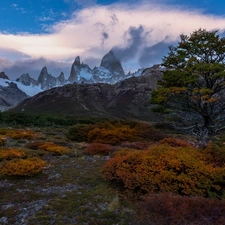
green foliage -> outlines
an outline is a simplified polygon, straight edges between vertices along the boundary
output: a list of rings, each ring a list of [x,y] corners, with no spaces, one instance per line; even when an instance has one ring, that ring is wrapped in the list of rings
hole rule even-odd
[[[78,142],[87,142],[88,140],[88,134],[91,129],[92,129],[92,125],[86,124],[77,124],[69,128],[67,134],[66,132],[66,137],[71,140]]]
[[[46,165],[45,161],[44,161],[39,158],[31,158],[29,159],[15,159],[5,162],[1,168],[0,171],[2,175],[11,176],[33,176],[40,173],[44,168],[45,164]]]
[[[147,150],[144,151],[127,149],[115,153],[115,156],[108,161],[103,168],[103,175],[106,180],[112,181],[122,185],[127,189],[135,193],[142,194],[164,192],[170,192],[183,195],[202,196],[210,197],[211,196],[221,197],[224,193],[223,186],[223,182],[225,175],[225,167],[216,166],[208,162],[205,155],[202,152],[190,147],[172,147],[166,144],[156,146],[152,146]]]
[[[164,57],[162,65],[166,68],[162,79],[159,83],[159,89],[153,92],[151,102],[154,104],[158,104],[158,111],[162,113],[167,113],[168,121],[172,121],[176,128],[195,135],[201,141],[205,138],[204,148],[212,135],[213,136],[221,126],[225,118],[223,114],[225,107],[225,100],[222,94],[225,88],[225,38],[220,38],[216,31],[208,31],[200,29],[193,32],[190,36],[184,35],[180,35],[180,41],[177,47],[171,47],[168,56]]]
[[[101,118],[81,117],[67,115],[43,114],[39,114],[19,113],[7,112],[3,112],[2,115],[2,121],[0,121],[4,124],[16,126],[20,125],[21,126],[36,126],[41,127],[60,126],[72,126],[72,125],[80,123],[85,124],[92,124],[100,121],[104,121],[107,119]]]

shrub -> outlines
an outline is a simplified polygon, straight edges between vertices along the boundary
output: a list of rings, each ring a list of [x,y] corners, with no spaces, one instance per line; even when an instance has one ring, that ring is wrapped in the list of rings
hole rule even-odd
[[[69,153],[69,149],[67,147],[55,145],[54,143],[50,142],[44,142],[43,144],[38,146],[38,149],[47,151],[53,153],[62,155],[63,154],[67,154]]]
[[[138,218],[136,224],[139,225],[153,225],[151,224],[159,225],[163,225],[174,224],[178,225],[189,224],[221,224],[225,224],[225,200],[208,199],[201,197],[184,197],[177,195],[171,194],[161,193],[147,196],[137,203],[136,206],[138,210]]]
[[[54,147],[56,145],[52,142],[41,142],[43,143],[39,145],[38,148],[40,150],[46,150],[50,147]]]
[[[92,125],[84,124],[78,124],[76,125],[75,125],[69,128],[66,134],[66,137],[71,140],[78,142],[87,142],[88,140],[88,132],[92,129]]]
[[[12,176],[32,176],[37,174],[41,172],[44,168],[46,164],[45,161],[44,161],[39,158],[31,158],[29,159],[15,159],[5,162],[0,170],[0,171],[3,175]]]
[[[6,142],[6,137],[4,135],[0,135],[0,146],[5,146]]]
[[[0,128],[0,135],[6,135],[7,131],[8,130],[4,128]]]
[[[217,166],[221,166],[225,165],[225,146],[224,142],[216,143],[214,143],[210,142],[204,150],[206,156],[209,161],[209,162],[215,164]]]
[[[107,144],[116,145],[122,143],[120,142],[128,141],[132,141],[136,139],[135,137],[136,135],[136,130],[133,128],[128,127],[130,126],[114,127],[112,126],[108,128],[95,128],[89,132],[88,137],[88,141],[91,142]]]
[[[144,142],[124,142],[120,144],[120,147],[125,148],[135,149],[140,150],[148,149],[148,148],[150,145],[150,143]]]
[[[107,155],[111,153],[112,153],[113,149],[113,147],[109,145],[105,144],[97,143],[93,143],[91,144],[84,149],[84,153],[88,154],[89,155]]]
[[[58,155],[67,154],[69,153],[69,149],[68,147],[56,145],[55,143],[51,142],[40,142],[36,141],[31,143],[26,144],[26,147],[34,150],[42,150],[50,152]]]
[[[4,149],[0,150],[0,160],[6,160],[4,159],[8,160],[16,158],[22,158],[26,157],[26,152],[23,151],[18,149]]]
[[[225,175],[225,167],[216,167],[206,161],[204,156],[201,152],[194,148],[174,147],[167,145],[159,145],[157,146],[153,146],[148,150],[139,151],[137,150],[123,150],[122,153],[118,152],[104,165],[102,172],[105,179],[111,181],[121,184],[127,189],[135,193],[142,194],[162,192],[168,192],[177,193],[183,195],[193,195],[222,197],[224,191],[222,188]]]
[[[45,149],[47,151],[58,155],[59,153],[59,155],[68,154],[69,153],[69,149],[67,147],[61,146],[56,146],[58,145],[54,146],[50,146]]]
[[[40,146],[44,144],[44,142],[37,141],[33,141],[35,142],[28,143],[24,146],[28,148],[30,149],[37,150],[38,150]]]
[[[143,140],[152,141],[156,142],[168,137],[168,135],[161,131],[156,129],[149,125],[145,124],[140,124],[136,126],[137,136],[138,140]]]
[[[190,147],[192,146],[188,143],[182,140],[174,138],[165,138],[159,141],[161,144],[165,144],[166,143],[173,147]]]
[[[14,139],[32,139],[37,136],[39,136],[33,132],[34,131],[28,130],[9,130],[6,135]]]

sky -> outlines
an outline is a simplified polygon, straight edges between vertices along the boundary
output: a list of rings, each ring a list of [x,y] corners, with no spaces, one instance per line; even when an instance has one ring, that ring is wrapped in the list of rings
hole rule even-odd
[[[37,0],[0,0],[0,72],[4,71],[9,78],[13,80],[17,78],[24,73],[29,73],[31,77],[37,79],[43,66],[47,66],[49,73],[56,77],[59,76],[60,72],[64,72],[66,78],[68,78],[72,64],[76,56],[80,56],[82,61],[91,67],[100,66],[101,58],[113,48],[116,55],[121,61],[125,72],[133,72],[140,68],[145,68],[162,62],[162,57],[166,55],[168,51],[168,46],[172,45],[176,45],[179,40],[180,34],[185,34],[189,35],[194,31],[200,28],[208,30],[217,30],[221,36],[225,36],[225,0],[125,0]]]

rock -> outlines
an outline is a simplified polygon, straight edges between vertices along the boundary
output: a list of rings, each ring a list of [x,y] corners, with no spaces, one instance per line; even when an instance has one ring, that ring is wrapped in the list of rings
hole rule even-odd
[[[1,72],[0,74],[0,78],[6,79],[9,80],[8,76],[4,73],[6,72]]]
[[[37,81],[34,79],[30,77],[28,73],[24,74],[23,74],[17,79],[15,80],[21,83],[26,86],[33,86],[37,85]]]
[[[93,76],[92,71],[88,65],[80,62],[80,58],[78,55],[75,59],[74,63],[72,65],[70,75],[68,79],[69,82],[72,83],[76,82],[77,83],[83,83],[81,82],[88,83],[93,83],[92,78]]]
[[[41,87],[42,88],[40,89],[47,90],[56,86],[56,78],[54,77],[50,74],[48,74],[47,67],[43,67],[43,69],[41,71],[37,81],[37,85],[40,85]]]
[[[9,85],[1,87],[0,85],[0,110],[3,111],[4,111],[17,105],[21,102],[28,97],[24,92],[19,89],[15,83],[11,82],[7,84]]]
[[[114,50],[111,50],[102,58],[100,67],[103,67],[109,71],[115,76],[125,77],[125,74],[121,64],[120,60],[117,59],[113,51]]]

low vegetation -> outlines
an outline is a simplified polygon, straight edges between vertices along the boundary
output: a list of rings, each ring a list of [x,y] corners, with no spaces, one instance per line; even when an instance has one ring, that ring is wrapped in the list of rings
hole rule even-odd
[[[138,194],[149,194],[162,192],[166,192],[184,195],[193,196],[216,197],[221,198],[225,197],[225,190],[223,189],[225,174],[225,167],[219,167],[209,163],[203,153],[191,147],[172,147],[166,144],[152,146],[147,150],[140,151],[140,150],[123,149],[115,153],[115,156],[108,161],[103,168],[103,174],[104,178],[110,181],[115,182]]]
[[[29,158],[25,159],[15,159],[8,161],[4,162],[1,169],[0,170],[1,174],[7,176],[33,176],[43,171],[44,167],[47,164],[42,159],[38,158]]]
[[[0,186],[3,197],[0,201],[0,222],[7,220],[9,224],[23,223],[21,218],[25,218],[28,224],[49,224],[52,220],[54,224],[129,224],[134,225],[193,224],[223,224],[225,208],[225,149],[224,140],[222,136],[210,142],[205,150],[195,148],[193,140],[189,137],[176,134],[170,130],[159,130],[148,124],[129,121],[115,121],[111,120],[91,122],[87,119],[80,123],[70,126],[60,126],[37,128],[32,125],[29,129],[16,126],[0,129],[0,138],[1,142],[0,157]],[[21,210],[26,207],[26,213]],[[20,201],[16,202],[19,196]]]

